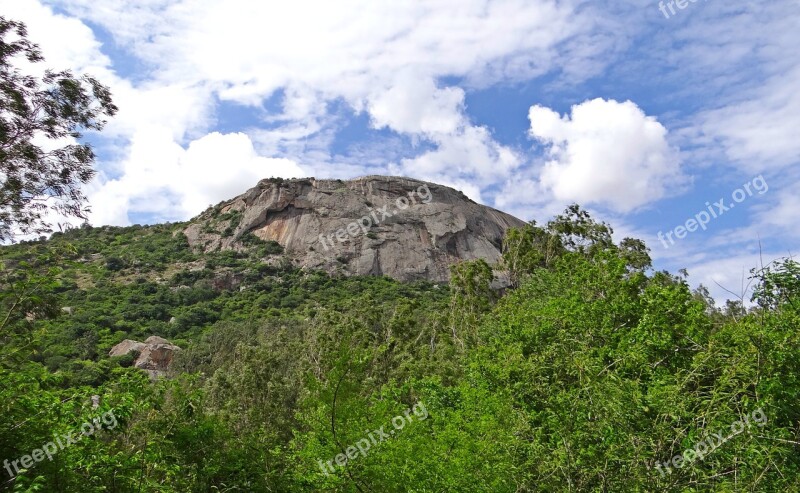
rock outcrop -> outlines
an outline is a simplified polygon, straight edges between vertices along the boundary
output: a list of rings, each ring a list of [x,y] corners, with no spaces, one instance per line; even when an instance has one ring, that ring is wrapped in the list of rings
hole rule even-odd
[[[116,345],[109,351],[109,356],[113,357],[118,356],[123,356],[134,352],[138,355],[133,365],[137,368],[145,370],[150,374],[151,378],[155,378],[165,375],[174,358],[176,352],[181,350],[181,348],[158,336],[151,336],[146,339],[144,343],[127,339]]]
[[[508,228],[524,226],[524,222],[510,215],[476,203],[452,188],[407,178],[378,176],[369,176],[351,180],[273,179],[263,180],[243,194],[208,210],[193,220],[184,231],[191,245],[208,251],[241,248],[250,233],[261,239],[278,242],[293,263],[301,267],[348,275],[387,275],[403,281],[425,279],[435,282],[446,282],[449,278],[449,266],[456,261],[481,259],[493,264],[500,258],[503,235]]]

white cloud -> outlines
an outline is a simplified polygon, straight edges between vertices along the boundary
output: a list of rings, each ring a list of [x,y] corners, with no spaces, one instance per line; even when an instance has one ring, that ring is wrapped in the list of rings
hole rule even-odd
[[[767,169],[780,169],[797,163],[800,156],[800,141],[797,130],[800,125],[800,94],[797,89],[800,85],[800,65],[791,70],[773,77],[757,90],[747,92],[748,96],[745,100],[705,112],[699,116],[699,130],[724,148],[728,158],[740,168],[754,172],[761,172]]]
[[[552,199],[552,194],[543,188],[537,178],[531,176],[531,171],[525,170],[514,174],[513,178],[507,180],[502,186],[499,193],[495,194],[493,206],[524,220],[536,220],[540,223],[545,222],[564,210],[565,204]]]
[[[94,224],[130,225],[129,210],[152,214],[160,220],[182,220],[195,215],[214,203],[234,197],[256,184],[258,180],[271,176],[300,177],[305,175],[298,165],[290,160],[260,157],[255,151],[249,137],[242,133],[222,134],[215,132],[191,142],[186,149],[175,143],[169,133],[157,128],[137,132],[133,139],[129,155],[122,164],[123,173],[120,178],[106,181],[93,187],[89,196],[92,207],[91,219]]]
[[[578,8],[580,0],[560,1],[486,0],[385,3],[366,0],[347,0],[335,3],[310,0],[278,3],[260,3],[242,0],[159,1],[123,3],[112,0],[64,0],[56,2],[72,13],[105,27],[119,44],[150,66],[153,85],[208,92],[193,99],[199,109],[208,106],[202,102],[215,97],[257,107],[279,89],[284,96],[282,126],[251,135],[262,152],[278,151],[294,160],[312,161],[312,167],[320,170],[330,156],[314,147],[310,157],[305,143],[331,123],[326,102],[345,101],[355,112],[367,111],[375,128],[384,127],[433,145],[435,149],[426,155],[402,161],[406,174],[432,174],[454,182],[481,178],[474,184],[481,188],[503,181],[519,162],[513,151],[495,142],[489,131],[470,122],[464,109],[464,89],[452,81],[460,79],[472,87],[488,85],[498,81],[524,80],[555,70],[570,69],[571,78],[578,79],[596,71],[596,64],[583,73],[585,53],[574,46],[573,39],[584,31],[605,25],[597,11],[585,6]],[[174,135],[180,135],[190,113],[180,108],[170,124]],[[601,53],[612,41],[598,38],[593,53]],[[575,65],[565,62],[564,53],[581,60]],[[206,114],[198,110],[200,122]]]
[[[100,45],[90,28],[77,19],[58,14],[36,2],[10,2],[1,0],[5,15],[27,23],[30,39],[40,45],[48,67],[73,69],[77,74],[89,72],[111,87],[115,104],[121,109],[104,130],[100,144],[107,154],[101,174],[85,188],[92,211],[90,218],[94,224],[130,224],[129,215],[148,215],[155,220],[182,220],[201,212],[207,205],[235,196],[268,175],[288,177],[304,175],[296,163],[286,159],[267,159],[257,154],[249,137],[243,134],[205,133],[213,118],[213,91],[203,80],[193,84],[146,80],[138,84],[119,77],[111,68],[111,61],[100,52]],[[65,222],[56,217],[53,222]],[[303,110],[294,108],[296,114]]]
[[[299,82],[340,95],[350,95],[355,100],[369,93],[376,81],[390,81],[395,74],[412,67],[427,76],[466,75],[493,81],[530,77],[531,65],[537,65],[540,73],[551,68],[559,49],[556,45],[591,25],[595,18],[591,15],[576,12],[573,2],[506,0],[437,1],[421,3],[394,3],[348,0],[335,3],[312,0],[277,3],[259,3],[243,0],[149,1],[145,5],[112,0],[67,0],[59,2],[76,14],[105,26],[117,39],[143,59],[159,64],[163,70],[159,76],[171,80],[198,78],[223,84],[227,96],[243,101],[255,101],[279,88]]]
[[[213,102],[210,98],[210,91],[203,86],[159,85],[149,82],[136,86],[125,80],[115,80],[111,85],[114,101],[120,111],[109,122],[104,131],[104,135],[116,138],[129,138],[142,129],[160,128],[166,131],[172,138],[178,142],[188,136],[196,137],[202,135],[212,120],[213,110]]]
[[[548,146],[551,159],[544,165],[540,179],[542,186],[551,191],[557,200],[606,205],[618,211],[626,212],[664,197],[670,189],[683,181],[677,150],[671,147],[667,140],[667,129],[653,117],[648,116],[631,101],[622,103],[598,98],[573,106],[571,115],[560,116],[553,110],[537,105],[530,108],[531,136]]]
[[[408,74],[399,77],[391,87],[375,93],[369,100],[368,107],[375,128],[388,127],[398,132],[433,135],[453,133],[465,124],[463,113],[465,91],[459,88],[451,87],[442,89],[435,87],[434,81],[429,78],[421,78]]]
[[[755,216],[754,224],[750,228],[761,233],[766,233],[770,231],[779,231],[782,238],[800,238],[800,215],[797,214],[800,209],[800,196],[796,193],[800,186],[800,181],[785,180],[786,187],[782,190],[776,192],[776,196],[769,206],[760,208],[759,212]]]
[[[7,19],[25,22],[28,30],[28,39],[39,45],[45,57],[45,64],[39,64],[55,70],[71,69],[77,73],[89,72],[97,76],[107,74],[111,61],[100,50],[101,45],[95,38],[91,29],[78,19],[56,14],[48,8],[35,1],[0,0],[0,8]]]
[[[750,278],[750,269],[759,268],[762,264],[766,265],[787,255],[778,253],[760,253],[751,251],[747,253],[732,254],[721,258],[707,258],[701,261],[684,265],[689,274],[689,281],[693,288],[701,284],[707,287],[712,296],[721,307],[727,299],[734,300],[742,299],[747,306],[753,305],[750,301],[756,282]]]
[[[794,130],[800,125],[800,96],[797,91],[800,81],[800,53],[797,49],[797,26],[800,21],[800,3],[792,0],[776,0],[769,2],[708,2],[684,18],[685,23],[655,41],[659,44],[648,49],[654,56],[653,65],[666,66],[676,92],[688,97],[702,95],[701,110],[687,117],[685,133],[689,144],[699,147],[692,157],[695,162],[727,166],[747,173],[772,171],[796,165],[800,154],[800,142]]]
[[[455,133],[437,134],[434,139],[438,146],[433,150],[424,153],[414,158],[403,159],[399,165],[389,168],[398,174],[416,176],[430,181],[463,183],[467,179],[475,186],[480,187],[500,182],[520,165],[521,159],[515,151],[494,141],[489,131],[485,127],[469,126]]]

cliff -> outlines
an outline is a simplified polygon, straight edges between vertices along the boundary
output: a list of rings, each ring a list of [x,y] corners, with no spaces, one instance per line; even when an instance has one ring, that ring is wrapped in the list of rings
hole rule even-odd
[[[298,266],[347,275],[386,275],[404,281],[426,279],[435,282],[446,282],[449,277],[449,265],[462,260],[483,259],[492,264],[500,258],[503,235],[507,229],[524,225],[522,220],[470,200],[462,193],[449,187],[407,178],[379,176],[368,176],[347,181],[313,179],[265,179],[241,195],[217,205],[194,219],[184,231],[192,246],[198,246],[208,252],[220,249],[238,249],[254,236],[260,239],[279,243],[291,261]]]

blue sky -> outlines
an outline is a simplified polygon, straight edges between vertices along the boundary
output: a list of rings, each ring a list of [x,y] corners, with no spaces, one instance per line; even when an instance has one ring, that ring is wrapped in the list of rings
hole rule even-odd
[[[800,153],[800,49],[800,4],[795,1],[751,2],[691,1],[473,0],[388,3],[366,0],[271,2],[229,1],[0,0],[4,15],[28,23],[30,37],[41,45],[49,66],[91,73],[111,87],[120,111],[102,134],[89,136],[98,149],[100,174],[87,188],[94,224],[124,225],[189,219],[207,206],[237,195],[265,176],[353,177],[366,174],[401,174],[453,186],[480,202],[543,223],[575,201],[614,227],[618,235],[645,239],[659,268],[689,270],[692,284],[705,283],[719,300],[741,293],[750,267],[796,253],[800,231],[797,217]],[[726,210],[700,227],[695,222],[718,212],[712,204],[723,198]]]

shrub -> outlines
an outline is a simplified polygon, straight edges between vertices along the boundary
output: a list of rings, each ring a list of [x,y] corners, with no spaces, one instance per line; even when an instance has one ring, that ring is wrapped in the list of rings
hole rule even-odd
[[[132,367],[136,360],[140,354],[138,351],[132,351],[128,353],[120,356],[110,358],[112,362],[116,363],[119,366],[125,368]]]
[[[110,257],[106,259],[106,268],[110,271],[120,271],[126,267],[126,262],[118,257]]]

